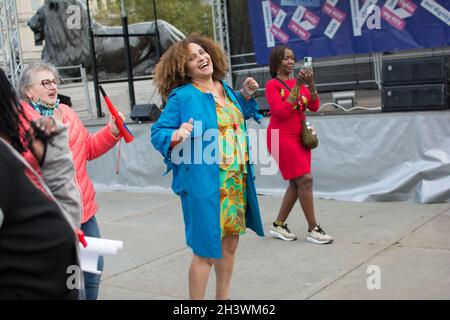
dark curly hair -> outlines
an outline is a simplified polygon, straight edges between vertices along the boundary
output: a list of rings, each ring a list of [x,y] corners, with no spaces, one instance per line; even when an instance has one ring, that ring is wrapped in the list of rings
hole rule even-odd
[[[12,146],[14,148],[20,153],[27,151],[30,147],[32,139],[30,133],[25,128],[24,123],[30,123],[23,111],[16,93],[3,70],[0,68],[0,132],[4,134],[9,139]]]
[[[219,45],[219,44],[209,38],[195,34],[193,34],[188,37],[170,46],[165,52],[156,66],[154,80],[157,88],[163,99],[166,101],[171,91],[177,87],[191,82],[191,80],[187,73],[187,68],[189,56],[190,55],[188,46],[190,42],[197,44],[205,50],[210,55],[214,70],[212,76],[213,80],[221,80],[225,78],[228,66],[225,53]]]
[[[281,63],[284,58],[285,50],[288,49],[292,51],[293,51],[291,48],[285,45],[279,45],[272,49],[269,60],[269,64],[270,74],[272,78],[276,78],[278,69],[280,67]]]

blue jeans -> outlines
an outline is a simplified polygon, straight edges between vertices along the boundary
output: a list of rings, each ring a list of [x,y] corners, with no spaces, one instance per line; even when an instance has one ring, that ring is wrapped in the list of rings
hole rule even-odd
[[[85,284],[85,290],[86,300],[97,300],[100,282],[101,275],[97,275],[92,273],[84,272],[83,273]],[[91,237],[101,238],[100,233],[99,227],[97,222],[95,216],[94,216],[80,226],[85,235]],[[103,272],[104,264],[104,260],[103,256],[99,256],[98,263],[98,270]]]

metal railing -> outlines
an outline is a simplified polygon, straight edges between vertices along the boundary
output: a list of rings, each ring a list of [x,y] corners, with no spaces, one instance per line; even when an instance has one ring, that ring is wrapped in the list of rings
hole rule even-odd
[[[85,108],[77,108],[76,111],[81,112],[86,111],[89,115],[89,119],[93,119],[93,115],[92,108],[89,91],[88,82],[87,76],[85,68],[81,65],[74,66],[57,67],[58,71],[69,70],[79,70],[80,77],[61,77],[61,88],[67,87],[71,87],[80,85],[80,81],[83,89],[83,93],[85,104]]]
[[[423,57],[429,57],[446,55],[450,55],[450,47],[442,47],[444,48],[422,49],[416,49],[390,53],[372,53],[365,56],[350,56],[326,58],[320,58],[314,62],[314,67],[317,68],[343,66],[348,66],[360,64],[372,64],[372,79],[365,79],[353,81],[319,82],[317,84],[318,89],[322,87],[367,84],[371,83],[375,84],[379,91],[382,87],[382,68],[384,60],[403,59],[407,59]],[[234,79],[245,75],[260,74],[269,74],[269,66],[260,66],[255,61],[255,53],[245,53],[230,56],[231,61],[238,59],[241,60],[247,60],[248,62],[232,64],[232,72]],[[263,84],[258,91],[264,91]]]

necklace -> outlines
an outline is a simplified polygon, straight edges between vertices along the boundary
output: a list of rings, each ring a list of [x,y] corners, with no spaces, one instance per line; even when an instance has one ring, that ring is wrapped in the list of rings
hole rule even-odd
[[[223,98],[219,96],[218,91],[214,82],[213,83],[214,91],[209,90],[209,89],[202,86],[197,83],[193,82],[193,85],[199,89],[203,92],[208,92],[212,94],[215,99],[216,103],[219,105],[222,110],[224,110],[228,117],[231,121],[233,129],[235,133],[239,129],[239,125],[235,119],[235,118],[230,112],[228,109],[227,103],[227,99],[225,91],[223,89]],[[223,104],[219,103],[223,101]]]
[[[211,89],[199,84],[195,82],[193,82],[194,86],[195,86],[201,89],[201,91],[211,93],[214,95],[212,96],[218,96],[216,88],[214,83],[213,81],[213,86],[214,90],[211,90]]]
[[[194,86],[198,87],[200,90],[206,93],[211,93],[216,101],[217,102],[222,106],[223,104],[220,102],[226,103],[225,98],[220,96],[216,87],[216,85],[213,80],[213,86],[214,90],[212,90],[203,86],[198,84],[198,83],[193,82]]]

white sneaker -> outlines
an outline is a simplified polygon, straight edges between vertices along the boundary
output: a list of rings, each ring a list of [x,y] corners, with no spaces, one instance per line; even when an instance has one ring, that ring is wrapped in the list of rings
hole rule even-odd
[[[281,239],[287,241],[293,241],[297,239],[296,235],[290,232],[290,231],[287,226],[287,224],[285,224],[282,226],[276,225],[278,224],[273,223],[272,228],[271,226],[270,232],[273,236]]]
[[[307,242],[308,241],[319,244],[326,244],[331,243],[334,239],[329,235],[318,225],[312,231],[308,232],[307,238]]]

